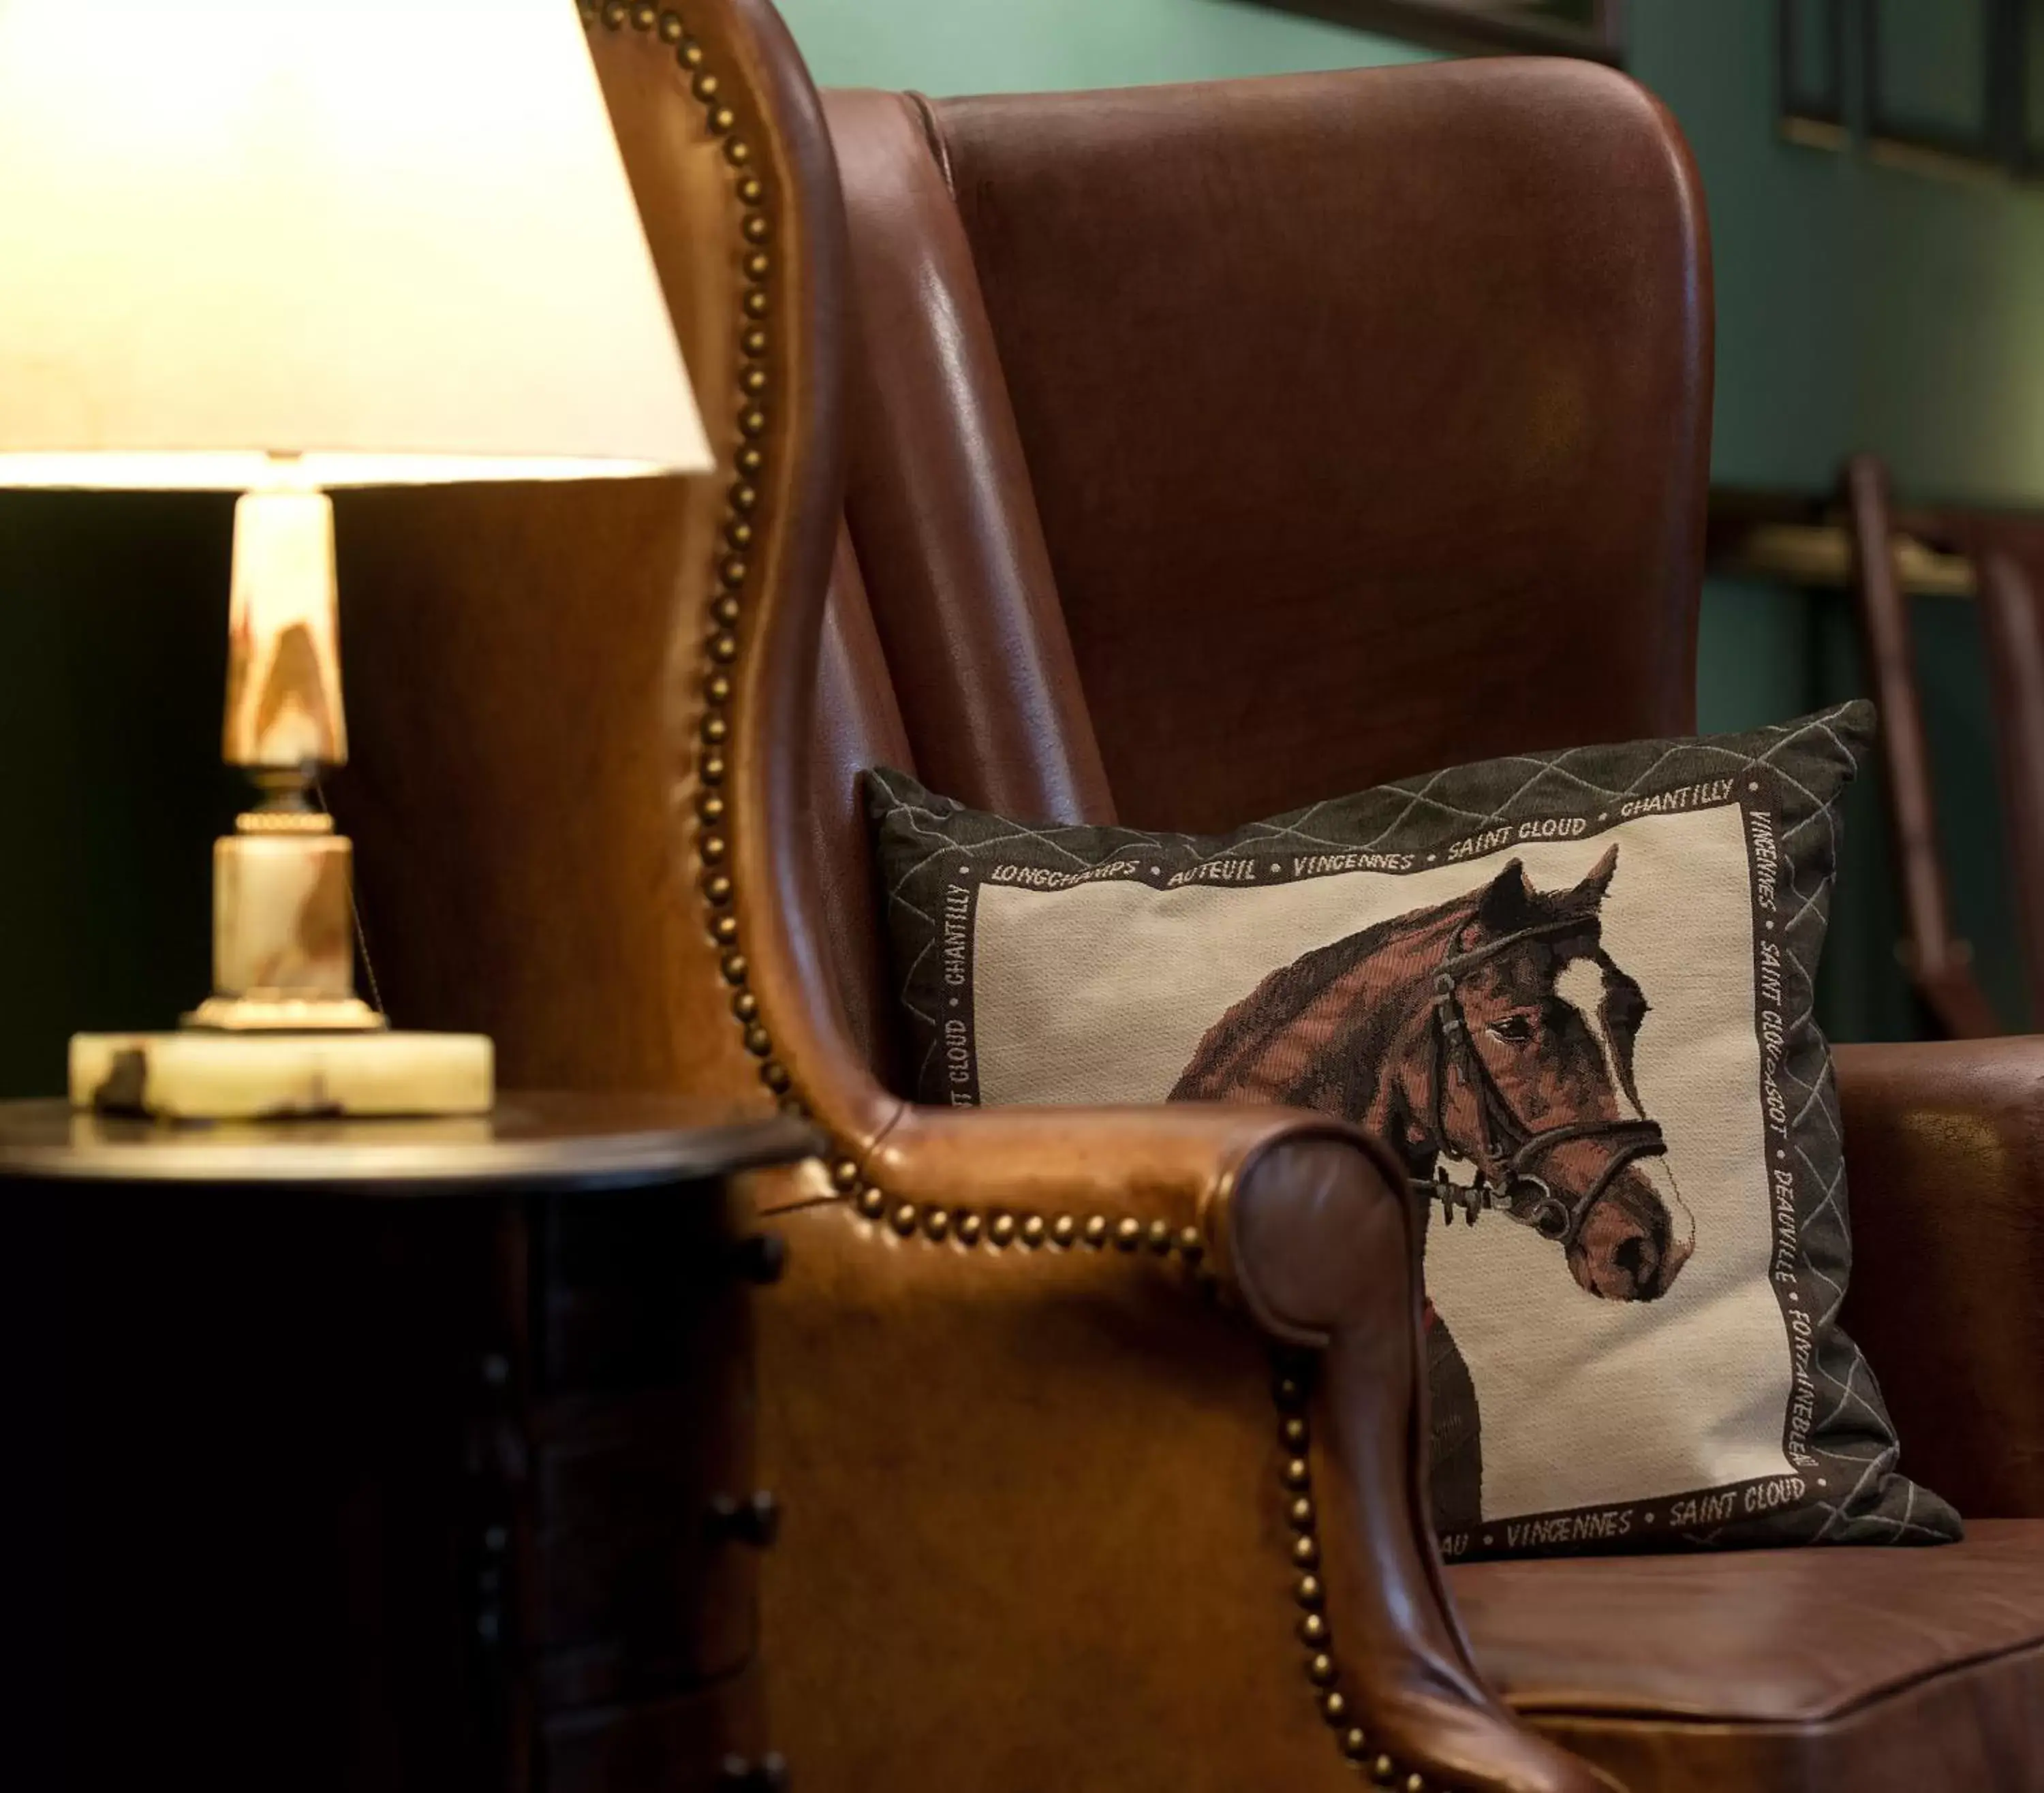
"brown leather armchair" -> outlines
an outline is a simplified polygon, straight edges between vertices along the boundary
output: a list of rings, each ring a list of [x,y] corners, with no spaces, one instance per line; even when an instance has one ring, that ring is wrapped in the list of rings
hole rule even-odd
[[[758,1319],[756,1462],[787,1508],[780,1545],[725,1595],[757,1650],[713,1703],[748,1749],[768,1730],[807,1789],[1211,1793],[1352,1785],[1558,1791],[1599,1784],[1585,1757],[1646,1788],[2034,1787],[2044,1550],[2037,1526],[1984,1525],[1953,1549],[1477,1566],[1443,1574],[1422,1510],[1416,1219],[1374,1143],[1318,1116],[1266,1108],[943,1112],[891,1093],[889,1000],[855,774],[886,761],[970,801],[1036,816],[1212,827],[1433,762],[1689,724],[1709,390],[1709,296],[1700,193],[1673,126],[1636,88],[1577,65],[1485,63],[1109,94],[955,102],[845,94],[823,114],[764,0],[587,10],[627,161],[726,476],[680,488],[363,496],[344,508],[356,762],[336,801],[363,847],[363,910],[386,999],[404,1023],[487,1027],[508,1083],[724,1088],[812,1114],[831,1155],[755,1192],[792,1258]],[[2037,1052],[2023,1043],[1846,1062],[1865,1265],[1860,1321],[1924,1475],[1980,1512],[2044,1512]]]

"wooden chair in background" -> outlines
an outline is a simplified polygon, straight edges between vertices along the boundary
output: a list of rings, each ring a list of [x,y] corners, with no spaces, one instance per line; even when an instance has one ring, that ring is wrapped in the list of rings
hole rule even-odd
[[[1913,986],[1939,1034],[1959,1039],[2008,1031],[1976,973],[1971,947],[1954,926],[1946,856],[1936,812],[1934,773],[1910,627],[1908,586],[1900,571],[1897,546],[1905,537],[1895,513],[1888,472],[1879,458],[1864,454],[1849,462],[1843,481],[1856,603],[1870,688],[1881,709],[1885,789],[1906,933],[1899,949]],[[2037,595],[2044,582],[2044,523],[1950,511],[1911,514],[1908,534],[1972,563],[2000,766],[2000,803],[2032,1015],[2044,1016],[2044,624]]]

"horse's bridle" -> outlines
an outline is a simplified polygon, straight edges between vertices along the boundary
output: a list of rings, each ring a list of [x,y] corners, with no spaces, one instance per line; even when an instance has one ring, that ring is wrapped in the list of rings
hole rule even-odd
[[[1530,1129],[1520,1120],[1487,1069],[1471,1039],[1457,992],[1461,982],[1475,969],[1525,942],[1597,931],[1595,916],[1574,916],[1538,923],[1459,954],[1446,954],[1435,971],[1433,1004],[1436,1050],[1432,1103],[1435,1138],[1439,1152],[1448,1152],[1445,1117],[1449,1073],[1457,1069],[1477,1097],[1478,1148],[1476,1181],[1467,1187],[1454,1183],[1438,1166],[1432,1179],[1412,1179],[1414,1189],[1441,1203],[1444,1224],[1450,1224],[1458,1207],[1473,1227],[1479,1211],[1496,1207],[1566,1249],[1573,1244],[1590,1210],[1621,1171],[1640,1158],[1666,1154],[1662,1127],[1649,1119],[1568,1123],[1544,1129]],[[1564,1144],[1585,1139],[1608,1142],[1611,1156],[1596,1180],[1571,1203],[1531,1168]]]

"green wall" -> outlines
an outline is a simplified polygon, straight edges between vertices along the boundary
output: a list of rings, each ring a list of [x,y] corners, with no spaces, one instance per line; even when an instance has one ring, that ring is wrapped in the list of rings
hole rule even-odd
[[[1692,139],[1712,203],[1719,320],[1716,471],[1723,481],[1824,488],[1846,452],[1864,445],[1887,454],[1912,497],[2044,508],[2044,192],[1913,175],[1781,143],[1773,125],[1773,0],[1631,0],[1634,71],[1667,98]],[[206,988],[209,839],[232,811],[236,786],[217,764],[230,509],[216,498],[0,495],[0,1096],[60,1089],[64,1037],[74,1027],[169,1025]],[[953,92],[1122,84],[1416,59],[1412,47],[1232,0],[782,0],[820,80]],[[2014,1018],[2015,960],[1993,810],[1977,635],[1969,606],[1925,602],[1919,632],[1961,920]],[[1849,632],[1838,599],[1722,585],[1707,600],[1699,698],[1706,728],[1775,719],[1858,688]],[[1895,929],[1871,784],[1857,792],[1842,906],[1825,1003],[1835,1031],[1851,1038],[1907,1033],[1912,1017],[1889,950]]]

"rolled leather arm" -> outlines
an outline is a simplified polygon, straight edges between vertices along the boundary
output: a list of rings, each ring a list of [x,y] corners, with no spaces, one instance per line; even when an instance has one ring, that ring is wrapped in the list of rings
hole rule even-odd
[[[1381,1755],[1419,1772],[1424,1784],[1522,1793],[1587,1793],[1612,1785],[1603,1774],[1523,1727],[1484,1681],[1454,1613],[1428,1515],[1427,1418],[1420,1321],[1420,1222],[1400,1167],[1372,1142],[1363,1155],[1333,1141],[1301,1140],[1264,1173],[1243,1181],[1229,1212],[1242,1288],[1285,1335],[1315,1334],[1325,1342],[1312,1407],[1317,1449],[1313,1484],[1333,1625],[1341,1644],[1343,1676],[1366,1721],[1362,1760]]]
[[[964,1110],[905,1106],[863,1154],[860,1176],[893,1203],[969,1206],[988,1212],[1105,1216],[1112,1226],[1130,1219],[1166,1249],[1196,1242],[1201,1256],[1274,1335],[1294,1343],[1319,1345],[1324,1336],[1279,1319],[1240,1276],[1232,1243],[1231,1210],[1238,1192],[1252,1182],[1281,1175],[1289,1158],[1312,1145],[1348,1155],[1360,1166],[1380,1165],[1380,1148],[1354,1129],[1317,1115],[1265,1105],[1180,1104],[1090,1108],[1006,1107]]]
[[[2044,1516],[2044,1037],[1838,1047],[1835,1053],[1851,1207],[1854,1261],[1843,1322],[1873,1365],[1904,1446],[1903,1467],[1973,1516]]]

